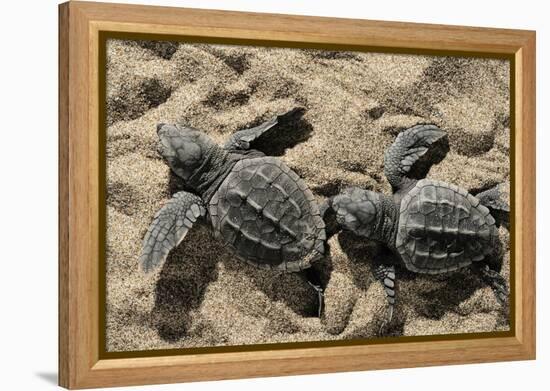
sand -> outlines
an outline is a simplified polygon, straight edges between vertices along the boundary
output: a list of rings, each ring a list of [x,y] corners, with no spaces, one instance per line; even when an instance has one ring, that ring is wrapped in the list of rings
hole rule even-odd
[[[340,232],[329,240],[330,256],[322,265],[327,282],[325,315],[316,318],[316,293],[297,275],[260,270],[241,261],[214,239],[206,226],[196,226],[158,272],[145,276],[137,266],[141,242],[155,211],[181,186],[156,152],[156,123],[180,122],[201,129],[219,143],[236,130],[255,125],[299,105],[307,110],[293,129],[262,146],[267,153],[279,156],[305,180],[319,200],[337,193],[344,186],[353,185],[390,194],[390,187],[383,174],[383,153],[401,130],[418,123],[435,123],[449,133],[450,151],[442,162],[432,168],[427,177],[450,182],[475,192],[509,180],[509,63],[502,60],[306,50],[119,41],[108,42],[107,103],[107,351],[120,351],[378,337],[386,306],[383,288],[372,278],[370,260],[387,256],[378,246]],[[398,303],[394,319],[384,335],[403,336],[481,332],[509,329],[507,318],[488,287],[468,269],[441,276],[426,276],[410,273],[400,268],[398,272]],[[506,252],[502,276],[509,277],[509,232],[504,228],[499,228]]]

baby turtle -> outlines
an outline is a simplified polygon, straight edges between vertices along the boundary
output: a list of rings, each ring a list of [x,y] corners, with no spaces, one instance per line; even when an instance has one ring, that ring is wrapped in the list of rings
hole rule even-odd
[[[474,196],[465,189],[439,181],[420,178],[426,175],[432,163],[436,163],[435,155],[430,157],[427,152],[437,151],[436,145],[448,145],[447,134],[435,125],[418,125],[401,132],[385,154],[384,171],[393,191],[393,197],[355,187],[349,188],[328,201],[334,211],[338,226],[355,234],[384,244],[391,250],[408,270],[419,273],[436,274],[449,272],[472,265],[482,278],[493,290],[498,301],[504,306],[508,295],[506,280],[499,274],[503,257],[497,226],[491,211],[507,216],[510,208],[500,197],[498,186]],[[395,299],[395,266],[389,262],[380,261],[373,274],[384,286],[390,307],[389,317],[391,321]],[[422,175],[414,174],[413,166],[425,166]]]
[[[319,276],[309,267],[324,255],[326,236],[324,223],[312,193],[302,179],[280,159],[268,156],[250,147],[254,142],[282,124],[294,120],[305,111],[301,108],[296,108],[256,127],[238,131],[229,138],[223,147],[218,146],[207,135],[196,129],[178,125],[157,124],[157,133],[160,140],[158,150],[173,172],[184,181],[186,190],[175,193],[156,214],[144,238],[140,261],[143,271],[149,272],[163,263],[170,251],[180,243],[197,220],[201,219],[211,226],[215,237],[231,248],[238,257],[261,268],[293,272],[303,271],[307,280],[317,292],[319,297],[319,315],[322,307],[322,290]]]

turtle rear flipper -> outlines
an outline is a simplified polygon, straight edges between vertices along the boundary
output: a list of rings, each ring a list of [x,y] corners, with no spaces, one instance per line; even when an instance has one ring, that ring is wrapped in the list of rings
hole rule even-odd
[[[481,192],[475,195],[481,202],[484,205],[490,210],[491,214],[495,219],[500,226],[502,224],[509,228],[509,219],[510,207],[508,203],[505,199],[503,192],[501,188],[505,184],[497,184],[497,185],[487,190]]]
[[[311,267],[301,272],[307,282],[314,290],[317,294],[318,298],[318,309],[317,314],[320,319],[323,311],[324,305],[324,291],[326,287],[323,283],[320,273],[315,267]]]
[[[205,215],[205,210],[201,198],[191,193],[183,191],[175,194],[156,214],[144,238],[142,250],[140,258],[140,265],[145,272],[149,272],[165,261],[168,253],[180,243],[184,238],[197,219]]]
[[[385,174],[394,191],[398,191],[416,179],[422,179],[427,173],[432,165],[441,160],[445,155],[448,150],[448,144],[447,133],[443,131],[434,125],[422,124],[410,128],[400,133],[394,142],[388,149],[385,154],[384,161],[384,168]],[[431,149],[435,146],[436,142],[442,142],[444,147],[441,156],[427,156],[430,158],[420,160]],[[420,173],[413,179],[412,167],[417,163],[422,163],[419,169]]]
[[[491,268],[486,264],[474,264],[475,266],[474,270],[476,270],[481,278],[493,291],[497,300],[502,307],[507,308],[509,300],[508,295],[509,289],[508,289],[506,280],[496,271]]]
[[[288,112],[280,115],[255,127],[238,131],[231,135],[231,136],[224,145],[224,149],[249,150],[253,142],[265,135],[278,126],[281,126],[290,121],[300,118],[304,114],[305,109],[301,107],[296,107]]]

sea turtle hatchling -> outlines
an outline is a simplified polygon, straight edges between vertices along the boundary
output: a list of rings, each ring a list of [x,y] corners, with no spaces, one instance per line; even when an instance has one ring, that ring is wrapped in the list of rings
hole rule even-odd
[[[379,242],[387,246],[408,270],[419,273],[436,274],[449,272],[472,265],[482,278],[493,290],[497,299],[503,306],[507,301],[508,291],[506,281],[499,273],[502,263],[501,245],[494,216],[508,216],[510,206],[500,198],[499,185],[474,196],[464,189],[441,181],[427,179],[415,180],[412,168],[417,164],[428,164],[423,176],[435,161],[427,152],[437,150],[434,145],[448,145],[447,134],[434,125],[417,125],[400,133],[394,142],[385,153],[384,171],[393,191],[393,197],[355,187],[348,188],[327,202],[335,213],[337,226],[353,233]],[[389,316],[391,321],[395,299],[395,268],[393,262],[379,260],[373,274],[383,283],[390,307]]]
[[[250,148],[252,144],[261,137],[269,137],[271,130],[303,114],[303,109],[296,108],[256,127],[239,131],[233,134],[223,147],[217,145],[204,133],[193,128],[178,125],[158,124],[157,129],[159,140],[158,150],[173,172],[184,181],[186,190],[175,193],[155,215],[143,241],[140,263],[143,270],[149,272],[163,263],[170,251],[180,243],[197,220],[202,219],[211,226],[214,236],[234,251],[239,258],[259,267],[291,272],[303,272],[306,279],[319,294],[319,315],[321,310],[323,296],[319,275],[310,266],[324,255],[326,238],[324,222],[312,193],[302,179],[279,158],[266,156],[261,152]]]

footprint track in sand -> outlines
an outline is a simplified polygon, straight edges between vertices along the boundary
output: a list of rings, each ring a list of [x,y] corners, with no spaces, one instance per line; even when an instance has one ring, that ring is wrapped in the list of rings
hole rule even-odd
[[[156,78],[144,77],[134,86],[130,85],[120,90],[118,94],[112,96],[107,99],[107,126],[111,125],[118,121],[127,120],[132,120],[138,118],[151,108],[157,107],[168,100],[172,93],[172,88]]]

